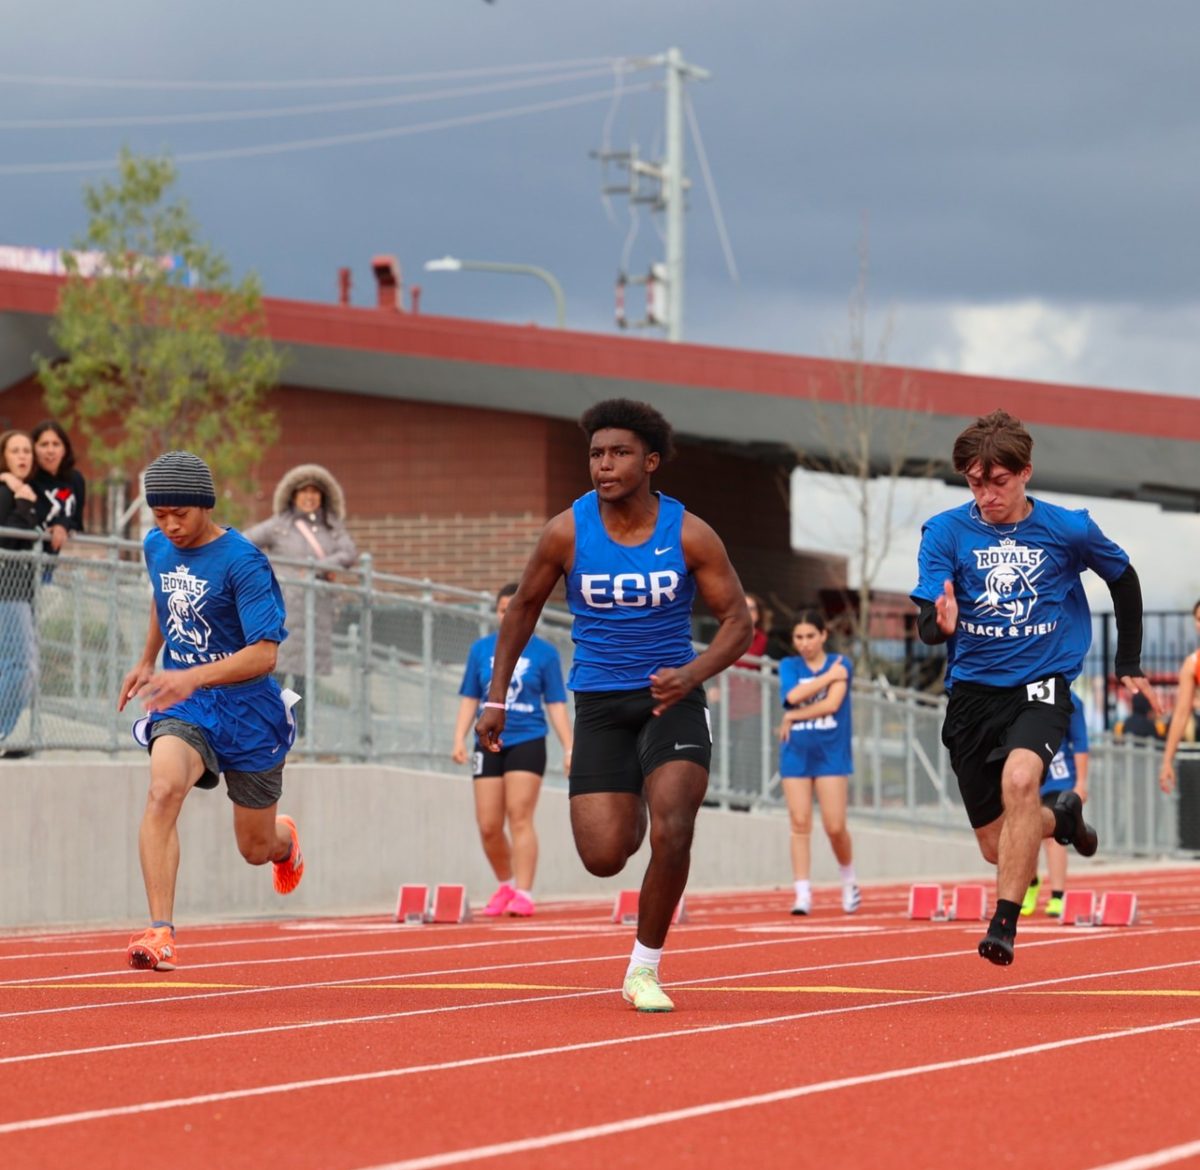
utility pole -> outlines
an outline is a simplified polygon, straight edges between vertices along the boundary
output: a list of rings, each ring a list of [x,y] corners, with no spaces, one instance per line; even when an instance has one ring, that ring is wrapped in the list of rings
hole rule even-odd
[[[624,184],[603,188],[605,194],[626,194],[632,202],[650,204],[652,210],[665,212],[666,219],[666,264],[654,264],[646,277],[629,277],[624,271],[618,275],[618,323],[622,326],[657,326],[666,328],[668,340],[675,342],[683,340],[685,265],[685,194],[690,185],[685,173],[684,100],[684,83],[687,79],[706,80],[712,76],[708,71],[686,62],[680,49],[672,46],[666,53],[634,61],[636,67],[659,65],[666,67],[666,153],[661,163],[638,159],[636,148],[627,152],[592,152],[604,163],[613,162],[629,171]],[[628,322],[624,316],[623,288],[630,283],[648,285],[648,314],[642,321]],[[638,180],[648,177],[654,185],[650,194],[643,193]]]

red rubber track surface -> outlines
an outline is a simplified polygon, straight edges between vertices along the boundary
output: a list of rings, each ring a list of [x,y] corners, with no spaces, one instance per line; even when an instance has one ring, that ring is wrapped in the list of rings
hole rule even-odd
[[[1078,927],[1037,916],[1022,920],[1014,966],[996,968],[975,954],[982,923],[908,921],[905,886],[866,886],[861,912],[843,916],[836,891],[819,890],[813,916],[789,917],[789,890],[690,895],[688,921],[672,929],[661,971],[677,1011],[639,1015],[619,995],[634,928],[611,923],[611,902],[540,904],[534,918],[411,927],[378,918],[243,923],[180,929],[180,969],[170,973],[134,972],[124,965],[125,932],[0,936],[0,1168],[167,1166],[172,1170],[355,1170],[475,1165],[504,1169],[818,1166],[836,1168],[1003,1166],[1087,1170],[1200,1164],[1200,883],[1196,869],[1105,872],[1096,887],[1138,893],[1140,922],[1127,928]]]

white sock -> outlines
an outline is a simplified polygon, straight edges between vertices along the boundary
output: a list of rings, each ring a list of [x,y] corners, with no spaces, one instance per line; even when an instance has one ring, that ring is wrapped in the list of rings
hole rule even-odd
[[[851,885],[856,883],[856,875],[853,863],[838,867],[842,883],[845,885]]]
[[[521,896],[532,902],[533,900],[531,891],[516,888],[516,893]]]
[[[663,951],[662,947],[657,949],[647,947],[635,940],[626,974],[628,976],[635,968],[648,967],[657,973]]]
[[[501,888],[516,889],[515,885],[515,881],[513,877],[506,879],[502,879],[498,882]]]
[[[795,898],[798,901],[811,898],[811,887],[809,879],[803,879],[794,881]]]

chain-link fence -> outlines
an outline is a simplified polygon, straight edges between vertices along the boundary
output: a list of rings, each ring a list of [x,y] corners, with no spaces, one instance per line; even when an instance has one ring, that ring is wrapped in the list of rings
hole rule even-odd
[[[451,758],[461,678],[471,643],[496,627],[494,595],[374,572],[369,556],[357,568],[329,578],[309,563],[275,562],[292,604],[287,626],[304,645],[304,665],[286,680],[302,695],[295,753],[301,757],[383,762],[424,770],[458,772]],[[115,709],[120,684],[145,644],[152,598],[139,544],[118,539],[75,538],[61,557],[51,557],[35,546],[27,551],[0,550],[0,733],[0,746],[11,752],[85,748],[113,752],[133,749],[130,725],[141,711]],[[899,824],[963,828],[967,820],[940,736],[944,699],[875,682],[856,682],[852,696],[856,769],[850,787],[851,807],[860,814]],[[710,799],[735,810],[783,808],[778,762],[781,701],[773,662],[764,659],[759,669],[731,668],[707,684],[715,738]],[[1158,792],[1156,748],[1138,743],[1114,744],[1101,735],[1092,745],[1089,812],[1107,845],[1129,854],[1155,855],[1179,850],[1177,799]],[[569,614],[549,607],[537,632],[559,649],[565,673],[572,658]],[[328,669],[320,669],[321,614],[330,615]],[[562,784],[561,759],[552,746],[548,782]],[[20,585],[28,599],[4,599]]]

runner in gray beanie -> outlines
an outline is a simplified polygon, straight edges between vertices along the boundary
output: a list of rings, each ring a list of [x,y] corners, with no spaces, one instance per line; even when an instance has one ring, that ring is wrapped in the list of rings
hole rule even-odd
[[[156,458],[145,471],[144,488],[146,504],[150,507],[189,507],[214,508],[216,500],[215,487],[210,469],[204,461],[190,452],[182,451],[170,451]]]

